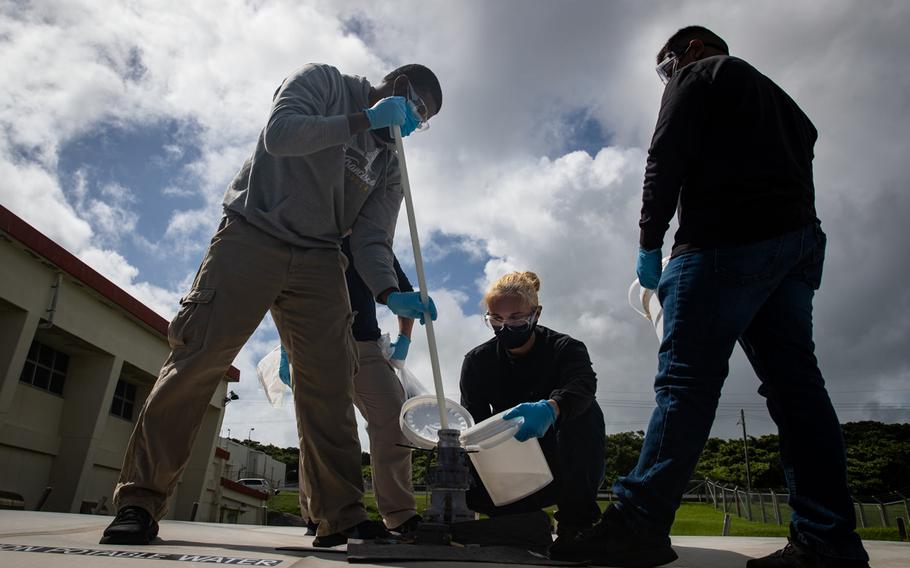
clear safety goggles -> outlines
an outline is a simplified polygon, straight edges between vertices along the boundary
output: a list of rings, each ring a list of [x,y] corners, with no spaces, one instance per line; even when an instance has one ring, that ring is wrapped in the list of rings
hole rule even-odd
[[[680,59],[686,55],[692,46],[691,41],[680,55],[674,50],[668,50],[665,57],[655,68],[657,73],[664,85],[668,83],[674,75],[677,70]],[[701,45],[705,47],[711,47],[727,54],[727,47],[711,43],[705,42]]]
[[[669,82],[676,70],[679,60],[679,56],[672,51],[668,51],[665,57],[656,67],[656,71],[663,84],[665,85]]]
[[[429,129],[429,111],[428,107],[422,98],[417,93],[415,89],[411,85],[409,80],[408,83],[407,99],[412,108],[418,116],[420,120],[420,122],[416,128],[416,132],[422,132]]]
[[[520,332],[529,329],[533,324],[536,318],[537,309],[535,306],[528,314],[514,318],[502,318],[501,316],[487,312],[482,316],[485,324],[489,329],[498,330],[506,327],[511,330]]]

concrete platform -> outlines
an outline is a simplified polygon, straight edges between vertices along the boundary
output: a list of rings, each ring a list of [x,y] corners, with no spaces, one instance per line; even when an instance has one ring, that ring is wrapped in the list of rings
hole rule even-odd
[[[280,551],[278,547],[309,547],[313,539],[304,535],[304,529],[293,527],[271,527],[167,521],[161,523],[160,540],[149,546],[107,546],[98,544],[102,531],[112,518],[99,516],[0,510],[0,568],[37,567],[153,568],[157,566],[177,568],[181,565],[170,562],[238,566],[271,566],[285,568],[340,568],[347,564],[346,555],[340,551]],[[674,537],[673,544],[681,558],[669,566],[692,568],[742,568],[748,558],[762,556],[783,546],[784,539],[729,537]],[[874,568],[910,568],[910,543],[866,542]],[[449,566],[496,566],[490,563],[478,564],[447,562],[403,562],[390,564],[413,568]]]

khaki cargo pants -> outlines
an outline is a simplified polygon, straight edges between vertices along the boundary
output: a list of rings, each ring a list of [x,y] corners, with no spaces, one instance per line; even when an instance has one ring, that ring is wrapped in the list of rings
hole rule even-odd
[[[344,275],[347,262],[340,250],[292,247],[258,230],[237,215],[223,218],[204,258],[190,293],[181,302],[181,307],[167,331],[172,349],[138,418],[128,446],[114,500],[117,506],[139,505],[160,519],[167,511],[167,503],[186,464],[207,405],[235,357],[269,310],[292,360],[301,361],[299,372],[294,375],[301,452],[307,456],[304,475],[312,517],[320,523],[320,534],[336,533],[368,518],[362,503],[361,455],[352,397],[352,378],[357,369],[357,353],[350,327],[352,316]]]
[[[402,433],[399,423],[400,410],[406,399],[404,389],[389,362],[383,355],[377,341],[358,341],[359,371],[354,378],[354,403],[366,421],[369,440],[373,488],[379,513],[388,528],[395,528],[417,513],[411,480],[411,449],[401,445],[411,445]],[[301,515],[306,519],[313,520],[309,511],[309,497],[303,488],[305,483],[301,472],[300,479]],[[305,461],[301,455],[301,463]]]

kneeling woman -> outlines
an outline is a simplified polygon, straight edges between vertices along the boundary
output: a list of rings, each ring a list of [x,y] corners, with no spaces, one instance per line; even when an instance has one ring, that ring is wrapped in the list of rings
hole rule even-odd
[[[520,442],[537,436],[555,480],[539,491],[515,503],[499,507],[494,505],[479,479],[467,495],[468,506],[473,510],[493,516],[529,512],[557,504],[557,544],[564,539],[571,540],[577,532],[590,526],[601,517],[595,498],[604,474],[605,429],[602,411],[595,400],[596,378],[585,344],[565,334],[537,325],[541,312],[538,297],[540,281],[533,272],[513,272],[503,276],[490,287],[483,301],[487,309],[484,319],[496,336],[468,352],[464,359],[460,382],[462,404],[478,422],[504,410],[511,409],[504,418],[524,417],[524,424],[515,436]]]

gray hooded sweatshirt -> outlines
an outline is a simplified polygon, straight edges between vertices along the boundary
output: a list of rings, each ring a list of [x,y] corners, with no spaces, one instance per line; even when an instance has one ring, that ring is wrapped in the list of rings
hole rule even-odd
[[[241,215],[252,225],[290,245],[308,248],[338,248],[344,235],[351,233],[351,247],[356,269],[376,297],[388,288],[398,289],[398,281],[393,266],[392,242],[398,214],[403,196],[394,145],[386,145],[368,131],[352,137],[346,115],[367,109],[370,85],[365,78],[343,75],[333,66],[310,63],[285,79],[274,96],[268,123],[260,134],[255,150],[227,188],[223,203],[226,212]]]

